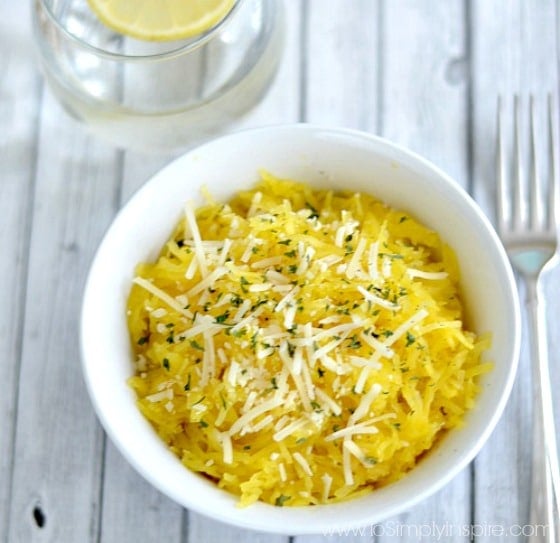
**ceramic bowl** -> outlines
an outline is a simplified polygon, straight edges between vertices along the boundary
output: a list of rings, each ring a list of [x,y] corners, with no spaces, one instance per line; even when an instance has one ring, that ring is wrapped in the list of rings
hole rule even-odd
[[[354,131],[303,125],[291,125],[244,131],[212,141],[180,157],[149,180],[120,211],[98,249],[85,288],[81,326],[81,341],[84,375],[95,410],[112,441],[134,468],[158,489],[183,506],[223,522],[256,530],[288,534],[323,533],[376,523],[409,508],[446,484],[472,460],[489,436],[504,408],[514,380],[520,340],[520,319],[514,280],[506,254],[487,218],[463,189],[452,179],[423,158],[380,138]],[[201,200],[199,188],[204,185],[216,199],[225,201],[241,189],[250,188],[258,179],[258,170],[263,168],[279,176],[305,181],[313,186],[367,192],[409,213],[438,232],[454,249],[460,262],[463,294],[471,326],[478,332],[492,332],[492,345],[485,358],[494,362],[494,369],[481,379],[482,389],[475,407],[466,416],[464,427],[452,431],[401,480],[362,497],[335,504],[300,507],[277,507],[259,502],[247,508],[236,507],[237,497],[219,489],[211,482],[187,469],[166,447],[136,407],[134,394],[126,382],[133,372],[125,307],[136,263],[155,258],[181,216],[186,199]]]

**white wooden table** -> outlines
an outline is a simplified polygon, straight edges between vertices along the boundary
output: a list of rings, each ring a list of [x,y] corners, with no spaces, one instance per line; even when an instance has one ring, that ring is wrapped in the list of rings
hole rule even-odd
[[[356,533],[288,538],[255,533],[224,526],[181,508],[149,486],[121,458],[100,428],[85,390],[79,361],[78,320],[83,284],[93,253],[112,218],[131,193],[172,157],[150,156],[118,150],[94,138],[63,112],[44,85],[34,60],[29,25],[29,1],[0,0],[0,497],[0,543],[244,542],[307,543],[366,541],[468,541],[471,530],[475,541],[521,541],[517,535],[527,523],[531,442],[531,400],[527,342],[524,337],[519,376],[502,421],[476,460],[439,493],[398,517]],[[282,67],[268,96],[238,127],[299,121],[357,128],[385,136],[428,157],[470,191],[492,218],[496,94],[558,93],[560,1],[545,0],[285,0],[288,16],[287,41]],[[554,273],[547,282],[553,379],[560,386],[560,273]],[[555,391],[556,408],[560,408],[560,392]]]

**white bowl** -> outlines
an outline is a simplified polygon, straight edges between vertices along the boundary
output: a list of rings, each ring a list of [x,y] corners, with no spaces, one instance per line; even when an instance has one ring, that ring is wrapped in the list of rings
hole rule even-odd
[[[377,137],[354,131],[322,128],[309,125],[292,125],[252,130],[223,137],[181,156],[146,183],[123,208],[106,234],[93,262],[84,294],[81,331],[84,376],[95,408],[107,433],[126,459],[153,485],[181,505],[218,520],[243,527],[283,534],[319,533],[375,523],[404,510],[438,490],[468,464],[484,444],[504,409],[515,376],[520,338],[520,319],[514,280],[507,257],[490,223],[469,196],[449,177],[422,158]],[[124,309],[136,263],[155,258],[180,217],[186,199],[200,199],[199,188],[204,184],[218,200],[227,200],[239,190],[250,187],[258,180],[258,170],[264,168],[281,177],[290,177],[317,186],[360,191],[377,196],[389,204],[408,211],[437,231],[455,250],[461,265],[463,291],[471,322],[477,332],[492,332],[492,346],[486,356],[496,367],[482,378],[482,389],[474,409],[467,414],[465,427],[451,432],[401,481],[344,503],[302,507],[277,507],[259,502],[243,510],[235,505],[238,499],[183,466],[166,447],[136,407],[134,394],[125,381],[134,372]]]

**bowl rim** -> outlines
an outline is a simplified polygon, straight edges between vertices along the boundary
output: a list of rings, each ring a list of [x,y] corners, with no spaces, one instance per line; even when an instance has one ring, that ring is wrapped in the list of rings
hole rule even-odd
[[[241,527],[270,533],[291,535],[302,534],[316,534],[326,530],[345,530],[386,520],[427,498],[443,487],[470,463],[481,450],[501,417],[512,390],[518,366],[521,338],[521,324],[520,309],[515,280],[509,260],[501,242],[489,220],[475,201],[455,180],[431,162],[418,154],[385,138],[354,129],[331,127],[308,123],[290,123],[251,128],[224,135],[193,148],[173,160],[154,174],[133,193],[117,213],[104,235],[93,257],[85,285],[80,318],[80,344],[82,369],[88,392],[98,418],[113,443],[134,469],[159,490],[182,506],[214,519]],[[144,468],[119,435],[113,432],[111,422],[97,396],[94,385],[91,381],[88,367],[93,354],[86,351],[84,339],[87,333],[85,326],[88,311],[87,300],[91,293],[97,262],[113,232],[126,217],[130,209],[146,195],[180,163],[203,151],[243,137],[258,137],[265,134],[281,135],[293,131],[307,133],[310,138],[326,134],[337,137],[349,137],[364,141],[369,147],[367,153],[382,154],[382,150],[398,154],[405,163],[415,164],[422,167],[458,196],[476,219],[494,246],[509,296],[512,323],[510,355],[499,399],[476,440],[454,465],[435,479],[421,492],[404,498],[401,502],[385,509],[380,516],[372,511],[357,524],[355,519],[345,519],[335,514],[326,522],[298,522],[289,526],[270,525],[258,515],[250,516],[227,514],[199,502],[194,498],[190,501],[166,488]],[[339,503],[326,505],[283,508],[283,512],[288,518],[290,511],[314,508],[331,508],[334,514]]]

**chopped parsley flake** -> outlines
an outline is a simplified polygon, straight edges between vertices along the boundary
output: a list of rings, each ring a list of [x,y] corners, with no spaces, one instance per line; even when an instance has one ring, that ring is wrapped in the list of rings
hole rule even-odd
[[[291,499],[291,496],[289,496],[281,495],[277,497],[275,501],[275,505],[281,507],[289,500]]]
[[[202,351],[204,351],[204,347],[199,344],[196,340],[192,340],[189,342],[192,348]]]
[[[239,307],[243,302],[243,300],[239,295],[235,294],[231,297],[230,303],[235,307]]]
[[[221,324],[225,322],[229,316],[230,314],[230,313],[227,309],[224,313],[215,317],[215,321],[217,324]]]
[[[408,331],[407,330],[406,337],[406,345],[407,347],[411,345],[415,342],[416,339],[414,335],[413,335]]]

